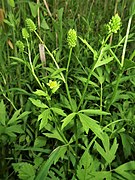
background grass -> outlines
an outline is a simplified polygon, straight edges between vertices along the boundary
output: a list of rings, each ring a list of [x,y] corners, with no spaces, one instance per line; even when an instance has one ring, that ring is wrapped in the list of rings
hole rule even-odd
[[[135,99],[135,73],[134,66],[135,48],[134,44],[135,38],[134,30],[135,30],[134,22],[135,6],[134,1],[120,0],[122,1],[114,0],[107,1],[91,0],[64,0],[36,1],[2,0],[0,4],[0,81],[0,163],[0,179],[34,179],[38,180],[45,179],[102,179],[134,179],[135,162],[134,159],[135,144],[134,140],[135,136],[135,113],[134,109]],[[104,42],[107,36],[107,30],[106,25],[117,12],[121,18],[122,26],[117,34],[112,34],[105,44]],[[76,47],[70,51],[67,41],[68,30],[72,28],[76,30],[78,37]],[[28,42],[22,35],[22,28],[28,28],[26,21],[27,17],[31,19],[38,29],[33,32],[29,32]],[[39,43],[45,45],[45,53],[44,62],[41,61],[39,50]],[[50,80],[58,82],[58,88],[55,93],[47,84]],[[23,42],[24,47],[24,51],[20,51],[16,44],[17,40]],[[96,68],[96,62],[99,60],[105,60],[105,65]],[[130,32],[127,35],[127,44],[124,51],[124,45],[126,41],[126,35],[128,27]],[[124,58],[124,64],[121,63],[123,51],[125,53]],[[112,58],[111,62],[107,63],[108,58]],[[132,21],[129,28],[129,18]],[[70,62],[69,67],[67,71],[68,60]]]

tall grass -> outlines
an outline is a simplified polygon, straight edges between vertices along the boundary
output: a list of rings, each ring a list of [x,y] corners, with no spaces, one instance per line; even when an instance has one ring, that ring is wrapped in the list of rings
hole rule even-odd
[[[56,1],[18,1],[10,0],[0,2],[0,33],[1,37],[0,46],[0,148],[0,179],[29,179],[33,180],[50,179],[109,179],[134,179],[135,162],[134,159],[135,144],[134,139],[135,135],[134,110],[135,68],[134,56],[135,58],[134,43],[134,23],[135,5],[134,0],[130,2],[126,0],[104,1],[82,1],[78,0]]]

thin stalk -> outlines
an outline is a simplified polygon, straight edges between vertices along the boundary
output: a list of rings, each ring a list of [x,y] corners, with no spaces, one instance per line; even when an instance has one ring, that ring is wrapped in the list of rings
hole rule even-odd
[[[117,78],[116,83],[113,93],[113,94],[107,108],[107,111],[109,111],[110,107],[113,103],[115,100],[117,93],[118,86],[119,86],[122,75],[123,74],[121,70],[121,74],[120,72]]]
[[[128,23],[128,25],[125,39],[125,43],[124,43],[122,55],[121,64],[122,68],[124,66],[124,62],[126,50],[128,38],[131,25],[132,19],[133,16],[130,16]]]
[[[80,102],[78,106],[78,110],[77,108],[78,111],[83,103],[86,92],[89,84],[90,79],[92,75],[92,74],[96,68],[96,64],[101,60],[103,55],[103,50],[104,52],[103,47],[100,51],[100,54],[96,62],[96,60],[95,60],[91,69],[90,68],[90,72],[89,72],[87,80],[84,88]]]
[[[43,87],[40,82],[34,71],[34,70],[31,58],[31,53],[28,40],[27,38],[26,40],[28,48],[28,55],[31,69],[33,75],[39,85],[42,90],[43,88]]]
[[[90,71],[87,79],[86,84],[83,91],[80,102],[77,109],[78,111],[83,103],[86,91],[87,91],[88,85],[92,74],[94,70],[95,64],[92,69]]]
[[[61,69],[60,68],[58,64],[53,55],[47,47],[44,42],[40,37],[36,31],[34,31],[34,32],[39,39],[40,41],[43,45],[47,51],[48,53],[51,57],[55,64],[57,68],[57,69]],[[64,83],[65,83],[65,79],[62,72],[60,74]]]
[[[102,112],[102,108],[103,102],[102,104],[103,92],[103,87],[101,82],[101,86],[100,90],[101,88],[100,93],[100,109]],[[100,124],[102,121],[102,113],[100,116]]]
[[[112,97],[111,98],[110,102],[107,109],[109,112],[110,107],[113,103],[115,100],[117,93],[118,88],[120,83],[120,79],[121,79],[123,73],[123,69],[125,57],[126,50],[128,38],[131,25],[132,20],[132,16],[130,16],[128,23],[128,25],[126,35],[124,44],[123,49],[121,63],[121,67],[120,72],[117,78],[115,87],[113,93]]]
[[[72,49],[71,47],[70,49],[69,56],[67,65],[66,72],[65,85],[67,94],[70,104],[72,110],[73,110],[72,101],[69,89],[67,80],[68,78],[68,72],[71,59]]]
[[[68,76],[68,72],[69,66],[71,60],[72,48],[70,48],[69,56],[67,65],[66,72],[66,78]]]

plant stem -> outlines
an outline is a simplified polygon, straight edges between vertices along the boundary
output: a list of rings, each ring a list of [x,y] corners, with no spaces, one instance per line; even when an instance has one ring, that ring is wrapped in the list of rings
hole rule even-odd
[[[100,97],[100,109],[102,112],[102,104],[103,92],[103,87],[101,82],[101,84]],[[102,123],[102,113],[100,116],[100,123]]]
[[[113,94],[109,103],[108,108],[107,106],[107,111],[109,111],[110,107],[113,103],[115,100],[117,93],[117,91],[120,81],[121,78],[123,73],[121,72],[123,71],[121,71],[118,76],[116,82],[115,88],[114,89]]]
[[[109,112],[110,107],[113,103],[115,100],[117,94],[117,90],[120,82],[121,76],[122,78],[123,70],[124,62],[126,50],[128,38],[131,25],[132,20],[132,16],[130,16],[128,23],[128,25],[126,35],[124,44],[123,49],[121,63],[121,67],[120,72],[117,78],[115,87],[113,93],[112,97],[111,98],[110,102],[107,109]]]
[[[124,65],[125,54],[127,45],[128,38],[131,24],[132,20],[132,16],[130,16],[128,23],[128,25],[125,39],[125,43],[124,43],[122,56],[121,63],[122,68]]]
[[[60,68],[52,53],[50,51],[45,44],[36,31],[34,31],[34,32],[39,39],[40,41],[44,46],[48,53],[51,57],[55,64],[57,68],[57,69],[61,69]],[[60,74],[64,83],[65,83],[65,79],[62,72]]]
[[[31,53],[28,40],[27,38],[26,40],[28,48],[28,55],[31,69],[33,75],[39,85],[42,90],[43,90],[43,87],[40,82],[34,71],[34,70],[31,58]]]

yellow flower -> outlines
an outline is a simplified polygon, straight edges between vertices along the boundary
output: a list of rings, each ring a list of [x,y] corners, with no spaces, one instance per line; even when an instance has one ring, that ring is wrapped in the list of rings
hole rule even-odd
[[[46,84],[52,89],[58,86],[58,83],[55,81],[49,80],[49,83]]]
[[[48,82],[47,84],[50,88],[53,94],[54,93],[58,90],[58,89],[60,86],[59,82],[55,81],[49,80],[49,84]]]

